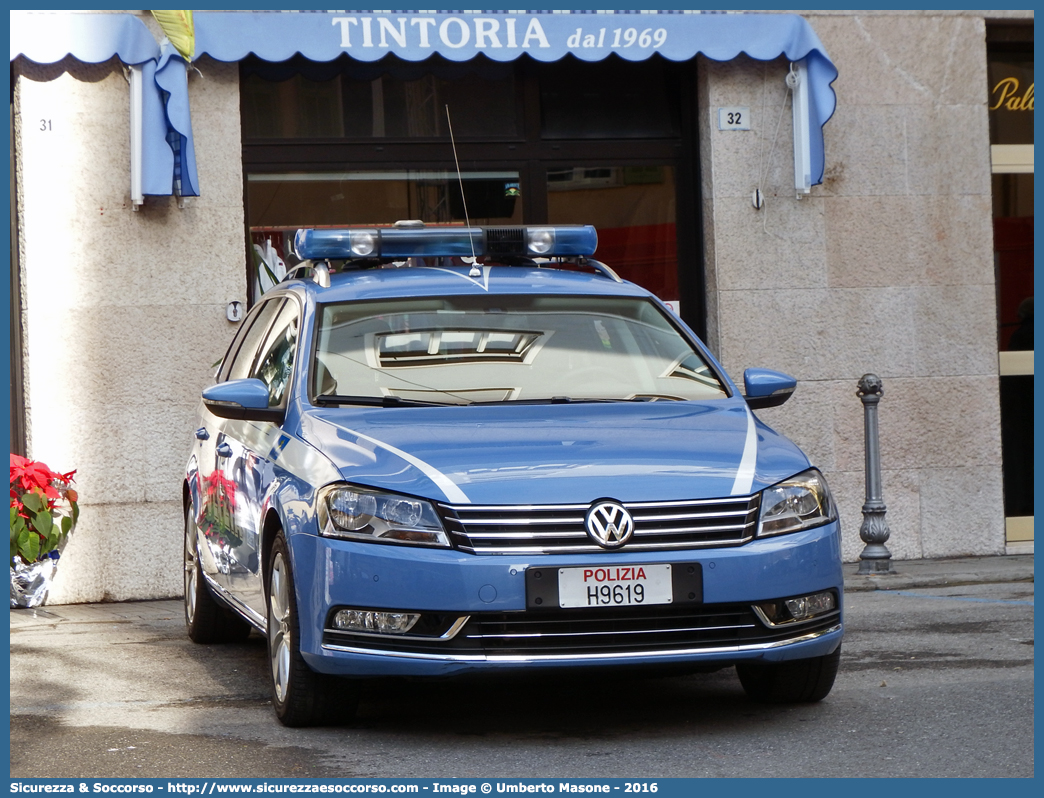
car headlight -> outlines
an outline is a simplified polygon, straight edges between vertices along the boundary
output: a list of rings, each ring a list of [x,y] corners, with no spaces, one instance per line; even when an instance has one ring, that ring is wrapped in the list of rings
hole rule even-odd
[[[758,533],[759,537],[793,532],[821,525],[837,519],[837,512],[831,495],[824,478],[817,470],[811,469],[764,490],[761,499]]]
[[[317,511],[320,534],[327,537],[448,547],[450,542],[433,507],[429,502],[409,497],[341,484],[333,484],[319,490]]]

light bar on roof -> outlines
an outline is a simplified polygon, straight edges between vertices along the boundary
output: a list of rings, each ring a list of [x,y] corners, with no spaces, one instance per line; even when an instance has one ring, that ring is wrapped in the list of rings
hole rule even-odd
[[[298,257],[305,259],[356,259],[379,258],[493,256],[506,257],[593,256],[597,246],[597,232],[592,225],[564,225],[559,226],[507,227],[414,227],[319,229],[299,229],[295,235],[294,249]]]

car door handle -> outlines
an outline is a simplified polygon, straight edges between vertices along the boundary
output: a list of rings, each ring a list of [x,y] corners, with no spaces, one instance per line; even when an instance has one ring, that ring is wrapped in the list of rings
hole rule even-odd
[[[224,442],[217,446],[216,451],[217,456],[221,458],[226,458],[232,456],[232,449],[228,444]]]
[[[195,431],[195,436],[198,440],[203,441],[208,440],[210,436],[209,433],[205,427],[201,427]]]

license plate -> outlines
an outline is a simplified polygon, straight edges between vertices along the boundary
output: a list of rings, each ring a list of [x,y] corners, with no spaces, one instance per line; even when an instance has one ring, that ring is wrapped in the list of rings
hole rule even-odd
[[[620,606],[639,606],[673,603],[672,568],[670,564],[647,564],[631,566],[559,568],[558,579],[559,607],[566,608]]]

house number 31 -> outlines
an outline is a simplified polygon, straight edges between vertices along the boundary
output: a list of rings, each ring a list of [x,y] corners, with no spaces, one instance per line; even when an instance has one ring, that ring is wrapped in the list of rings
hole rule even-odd
[[[40,125],[39,130],[44,132],[48,132],[52,130],[52,124],[50,119],[40,119]]]

